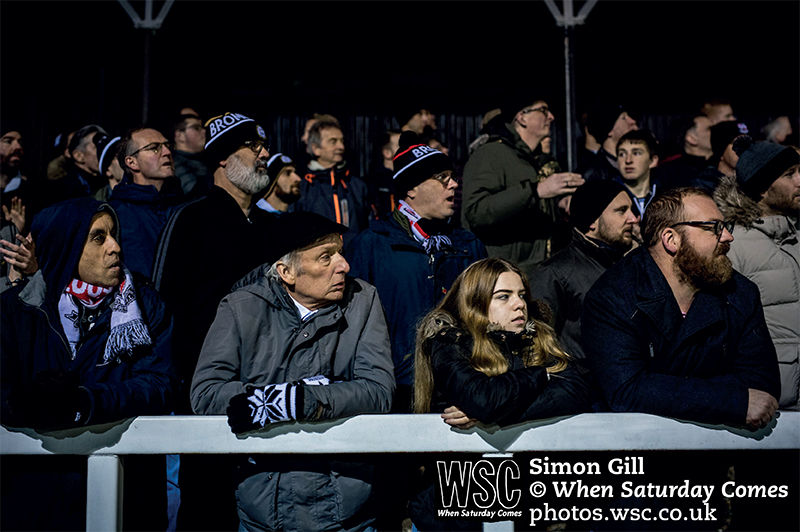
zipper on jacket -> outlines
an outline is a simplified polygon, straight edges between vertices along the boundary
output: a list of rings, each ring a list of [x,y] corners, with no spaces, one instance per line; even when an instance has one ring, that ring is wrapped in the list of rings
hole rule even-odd
[[[650,343],[649,346],[650,357],[653,358],[654,358],[654,350],[653,343]]]
[[[77,348],[75,354],[71,350],[68,343],[61,333],[58,332],[52,324],[47,313],[43,309],[39,307],[35,307],[26,303],[23,303],[27,306],[34,309],[42,314],[45,318],[48,325],[51,329],[61,340],[67,352],[70,357],[70,359],[74,361],[77,353]]]

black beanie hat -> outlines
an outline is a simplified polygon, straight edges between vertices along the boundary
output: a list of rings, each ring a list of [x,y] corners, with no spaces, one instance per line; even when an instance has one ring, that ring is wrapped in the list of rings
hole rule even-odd
[[[210,137],[205,146],[205,152],[208,164],[212,172],[219,166],[219,162],[226,159],[233,153],[243,146],[245,142],[257,140],[261,140],[266,143],[267,139],[264,130],[252,119],[237,113],[228,113],[209,119],[205,125]]]
[[[297,211],[284,214],[277,218],[271,231],[272,237],[269,261],[273,263],[285,255],[293,251],[302,249],[317,240],[330,234],[343,234],[349,231],[347,227],[318,214],[306,211]]]
[[[733,149],[740,156],[736,166],[737,183],[748,196],[756,201],[760,200],[762,195],[783,172],[795,165],[800,164],[800,154],[793,148],[770,142],[754,142],[750,136],[741,136],[734,141]]]
[[[578,187],[570,202],[570,218],[574,227],[583,233],[589,231],[590,225],[596,221],[612,201],[622,192],[627,192],[623,184],[609,179],[599,179],[589,181]]]
[[[270,158],[267,162],[267,172],[272,182],[276,181],[278,176],[283,169],[288,166],[295,166],[295,165],[291,158],[282,153],[276,153],[270,157]]]
[[[69,153],[72,154],[82,141],[86,137],[96,132],[102,135],[107,135],[107,133],[101,126],[92,124],[93,125],[87,125],[77,130],[73,135],[69,143],[68,148]]]
[[[414,131],[404,131],[398,140],[399,148],[393,159],[394,167],[394,175],[393,179],[396,193],[399,198],[404,198],[409,190],[428,179],[447,170],[454,171],[452,163],[448,157],[438,150],[432,148],[421,142],[419,137]]]
[[[729,121],[724,121],[716,124],[710,128],[710,140],[714,159],[719,160],[722,156],[726,148],[730,144],[738,137],[749,133],[749,129],[743,122]]]
[[[586,126],[589,133],[601,144],[606,140],[616,121],[622,113],[626,111],[625,106],[618,104],[606,104],[602,105],[597,105],[588,111],[587,118],[587,122]]]

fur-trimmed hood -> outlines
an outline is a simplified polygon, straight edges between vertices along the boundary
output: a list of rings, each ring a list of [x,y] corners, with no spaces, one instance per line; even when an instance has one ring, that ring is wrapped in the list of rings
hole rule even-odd
[[[721,178],[719,184],[715,189],[713,195],[714,200],[726,220],[734,221],[736,225],[747,227],[753,227],[755,222],[762,217],[762,213],[757,203],[743,192],[739,186],[735,175],[726,175]]]

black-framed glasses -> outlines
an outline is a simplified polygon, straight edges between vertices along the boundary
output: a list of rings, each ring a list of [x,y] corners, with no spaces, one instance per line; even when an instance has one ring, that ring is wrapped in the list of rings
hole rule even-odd
[[[526,109],[521,112],[521,114],[527,114],[532,112],[537,111],[541,112],[544,116],[548,116],[550,112],[549,107],[545,106],[541,107],[539,107]]]
[[[682,225],[687,225],[700,227],[706,230],[713,231],[716,236],[720,238],[724,229],[732,234],[734,230],[735,222],[731,221],[689,221],[685,222],[679,222],[669,227],[673,228]]]
[[[248,141],[243,144],[243,147],[247,147],[249,149],[258,157],[262,149],[266,150],[268,153],[270,148],[268,144],[261,140],[251,140],[253,141]]]
[[[157,143],[151,143],[133,152],[130,156],[134,156],[140,152],[145,151],[150,151],[160,156],[165,146],[169,151],[173,151],[173,145],[168,141],[164,142]]]
[[[432,176],[432,179],[434,179],[441,183],[445,188],[449,186],[451,180],[457,183],[456,179],[454,174],[450,173],[444,173]]]

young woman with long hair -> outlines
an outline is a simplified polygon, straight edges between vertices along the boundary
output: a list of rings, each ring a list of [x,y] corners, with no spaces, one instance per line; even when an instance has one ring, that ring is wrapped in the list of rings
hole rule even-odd
[[[447,411],[449,406],[455,406],[471,418],[487,424],[494,423],[505,425],[526,420],[588,411],[590,402],[588,387],[571,365],[569,355],[562,350],[554,331],[548,322],[552,316],[546,304],[532,299],[527,278],[521,270],[510,262],[495,257],[475,262],[459,276],[441,303],[422,320],[418,331],[415,358],[415,413]],[[451,425],[459,425],[455,418],[444,415]]]
[[[512,263],[498,258],[488,258],[472,264],[456,280],[442,302],[421,321],[418,331],[415,358],[415,413],[441,412],[445,422],[458,428],[470,428],[477,423],[507,425],[527,420],[579,413],[589,411],[591,402],[589,388],[559,344],[557,337],[549,322],[552,318],[548,305],[532,299],[526,275]],[[480,530],[480,522],[470,521],[435,521],[433,478],[431,468],[426,468],[426,487],[410,501],[409,510],[416,530]]]

